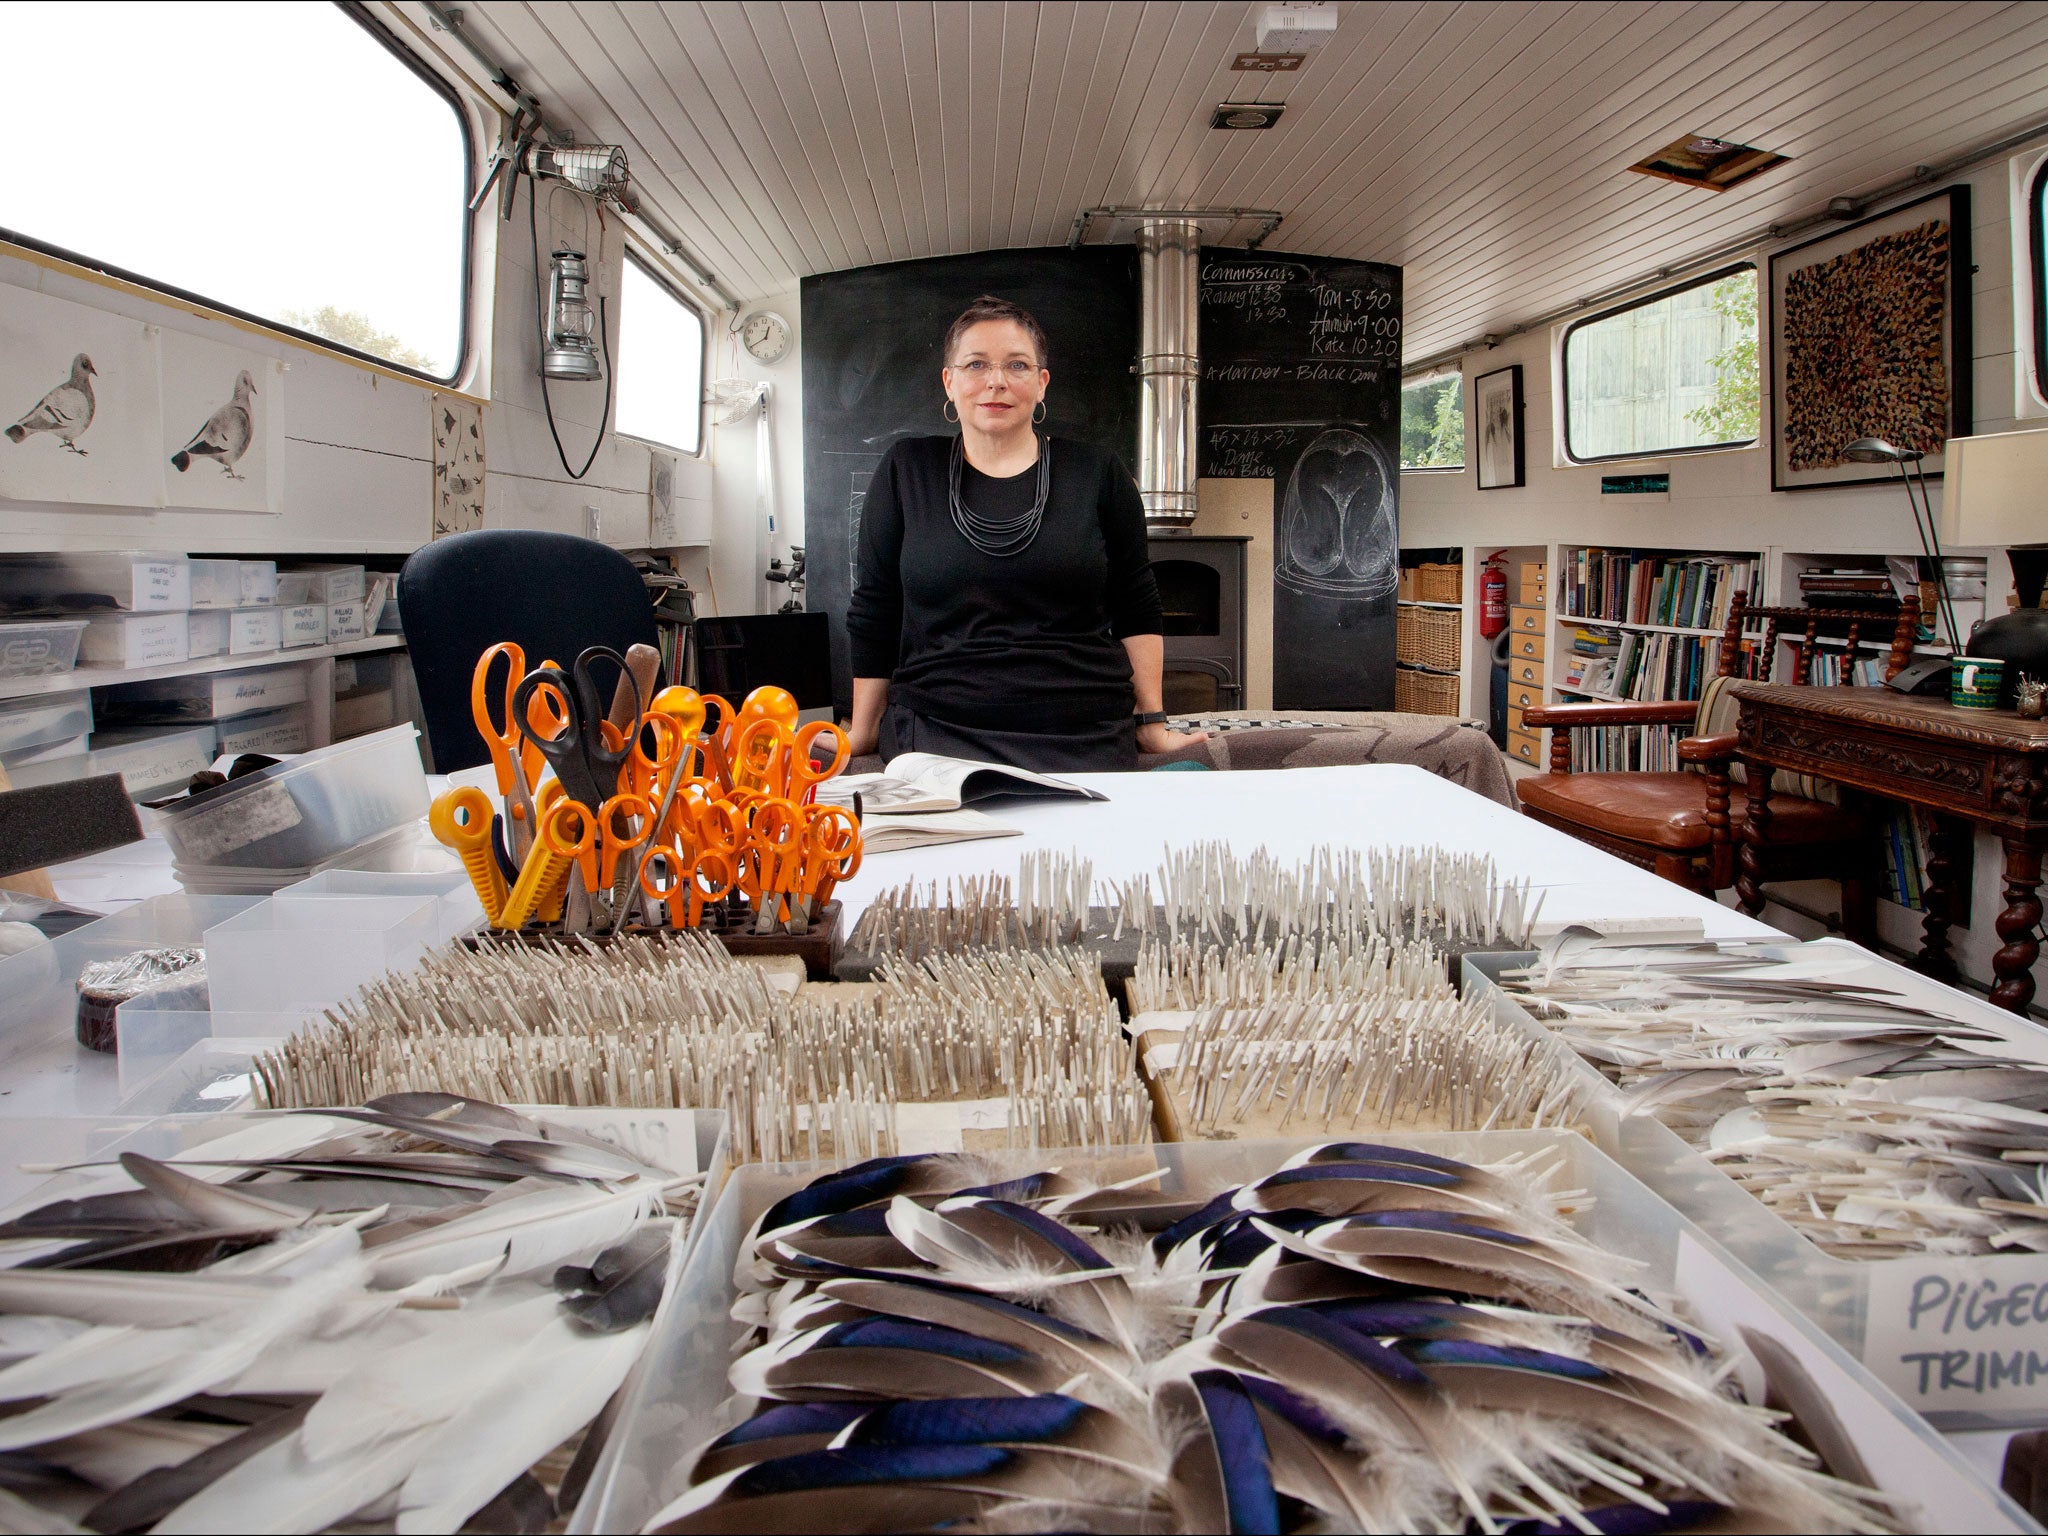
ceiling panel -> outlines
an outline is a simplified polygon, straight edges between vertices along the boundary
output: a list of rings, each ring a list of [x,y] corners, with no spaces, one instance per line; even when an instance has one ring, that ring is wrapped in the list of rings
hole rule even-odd
[[[1275,248],[1394,262],[1406,268],[1407,355],[1428,356],[1894,178],[2048,115],[2048,6],[1992,0],[1757,0],[1668,5],[1641,0],[1575,0],[1552,4],[1347,0],[1335,39],[1295,75],[1236,75],[1229,57],[1254,45],[1254,0],[872,0],[664,0],[467,0],[465,26],[560,122],[626,148],[645,204],[743,301],[785,289],[807,273],[976,249],[1061,243],[1081,209],[1105,205],[1274,207],[1286,215]],[[1792,164],[1721,195],[1627,174],[1627,164],[1695,130],[1789,153]],[[1225,99],[1287,103],[1280,125],[1261,134],[1211,131],[1209,109]]]

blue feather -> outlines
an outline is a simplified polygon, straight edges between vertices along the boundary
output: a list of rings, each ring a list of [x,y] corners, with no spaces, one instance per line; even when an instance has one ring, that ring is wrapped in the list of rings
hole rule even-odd
[[[1470,1309],[1454,1302],[1396,1299],[1392,1300],[1346,1298],[1300,1303],[1351,1328],[1375,1337],[1430,1335],[1447,1331],[1478,1315]]]
[[[951,1328],[884,1317],[876,1317],[835,1324],[823,1332],[812,1349],[875,1348],[901,1349],[940,1354],[981,1365],[1011,1365],[1035,1359],[1024,1351]]]
[[[1072,1432],[1089,1414],[1088,1404],[1061,1394],[1026,1397],[939,1399],[893,1403],[870,1412],[851,1432],[848,1445],[961,1445],[1005,1443],[1032,1444],[1055,1441]]]
[[[1205,1248],[1205,1267],[1224,1270],[1243,1267],[1272,1245],[1272,1239],[1259,1229],[1250,1215],[1241,1214],[1231,1222],[1219,1225],[1199,1237]],[[1294,1233],[1304,1233],[1329,1223],[1332,1218],[1313,1212],[1290,1210],[1257,1214],[1258,1221]]]
[[[1278,1171],[1258,1181],[1252,1188],[1264,1189],[1298,1184],[1350,1180],[1408,1184],[1428,1188],[1455,1188],[1467,1182],[1462,1176],[1437,1170],[1390,1163],[1360,1162],[1318,1163]]]
[[[1606,1536],[1657,1536],[1661,1533],[1686,1531],[1714,1520],[1728,1513],[1726,1506],[1706,1501],[1676,1500],[1668,1502],[1669,1513],[1665,1515],[1632,1503],[1582,1510],[1584,1518]],[[1504,1536],[1573,1536],[1578,1527],[1561,1523],[1521,1520],[1503,1526]]]
[[[1469,1177],[1478,1171],[1468,1164],[1415,1150],[1377,1144],[1348,1142],[1328,1144],[1315,1150],[1306,1160],[1306,1165],[1352,1162],[1378,1162],[1399,1164]]]
[[[1260,1309],[1245,1316],[1298,1334],[1343,1355],[1381,1376],[1410,1387],[1427,1387],[1429,1379],[1411,1360],[1366,1334],[1307,1308],[1285,1306]]]
[[[1106,1342],[1097,1334],[1037,1309],[1008,1301],[988,1294],[927,1277],[893,1273],[860,1277],[881,1279],[888,1283],[945,1295],[989,1312],[994,1315],[1013,1317],[1082,1347],[1107,1347]]]
[[[1272,1481],[1269,1447],[1250,1397],[1232,1373],[1218,1370],[1199,1370],[1191,1378],[1206,1414],[1221,1476],[1230,1532],[1277,1536],[1281,1529],[1278,1496]]]
[[[1058,1222],[1028,1207],[1002,1200],[980,1200],[975,1203],[981,1209],[994,1212],[1033,1233],[1071,1259],[1079,1270],[1114,1270],[1114,1266],[1078,1235]],[[941,1214],[945,1214],[952,1202],[948,1201],[939,1207]]]
[[[776,1404],[755,1415],[712,1443],[707,1452],[785,1436],[815,1434],[833,1435],[880,1405],[872,1402],[821,1402]]]
[[[1232,1188],[1217,1196],[1198,1211],[1173,1224],[1153,1237],[1151,1243],[1154,1253],[1161,1258],[1182,1242],[1196,1234],[1230,1219],[1236,1214],[1233,1202],[1236,1191]]]
[[[991,1446],[904,1446],[882,1445],[811,1451],[758,1463],[741,1472],[727,1488],[723,1497],[735,1498],[874,1484],[984,1479],[1008,1466],[1013,1459],[1011,1452]]]
[[[820,1215],[835,1214],[889,1199],[901,1189],[917,1166],[930,1160],[930,1153],[871,1160],[822,1177],[773,1205],[763,1217],[759,1229],[763,1235]]]
[[[1485,1225],[1453,1212],[1422,1210],[1391,1210],[1362,1213],[1338,1219],[1344,1225],[1442,1232],[1516,1246],[1531,1246],[1532,1238]]]
[[[1057,1176],[1056,1171],[1040,1171],[990,1184],[954,1191],[954,1197],[1015,1201],[1025,1201],[1037,1198],[1047,1183]]]
[[[1276,1382],[1263,1377],[1247,1374],[1238,1376],[1239,1384],[1259,1405],[1268,1409],[1305,1434],[1333,1448],[1343,1448],[1350,1437],[1340,1424],[1313,1401]]]
[[[1410,1359],[1424,1365],[1479,1365],[1518,1370],[1588,1381],[1612,1381],[1611,1373],[1592,1363],[1533,1348],[1456,1339],[1410,1340],[1396,1347]]]

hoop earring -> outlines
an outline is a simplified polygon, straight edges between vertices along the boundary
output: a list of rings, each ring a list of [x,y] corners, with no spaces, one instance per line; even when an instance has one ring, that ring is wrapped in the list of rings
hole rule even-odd
[[[1047,412],[1046,402],[1042,399],[1038,402],[1033,419],[1034,424],[1041,424],[1046,420]]]
[[[954,403],[949,397],[942,406],[942,418],[951,423],[958,423],[959,417]]]

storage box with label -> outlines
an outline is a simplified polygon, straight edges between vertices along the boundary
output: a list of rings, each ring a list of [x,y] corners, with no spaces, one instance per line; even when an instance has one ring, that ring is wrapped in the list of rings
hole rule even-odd
[[[392,726],[396,718],[394,693],[390,688],[364,691],[335,699],[332,712],[332,728],[335,739],[339,740]]]
[[[307,579],[307,600],[330,603],[348,601],[359,601],[364,597],[366,588],[366,571],[363,565],[316,564],[295,566],[290,575]],[[280,572],[281,582],[285,573]]]
[[[87,621],[80,619],[43,619],[0,623],[0,681],[65,673],[74,669]]]
[[[272,605],[277,602],[278,569],[275,560],[245,560],[238,562],[240,580],[238,606],[259,606]]]
[[[189,658],[188,616],[183,609],[173,612],[126,612],[93,616],[88,620],[79,646],[79,658],[89,665],[120,668],[139,668],[183,662]]]
[[[128,794],[139,799],[172,793],[194,774],[208,768],[216,755],[216,734],[213,725],[194,726],[97,731],[90,739],[91,749],[81,757],[67,757],[26,766],[15,780],[19,788],[109,773],[121,773]]]
[[[14,751],[0,752],[0,768],[7,772],[11,785],[25,788],[25,782],[20,776],[22,771],[44,763],[74,757],[79,759],[78,770],[82,777],[85,755],[90,749],[90,733],[82,733],[56,742]]]
[[[281,610],[274,607],[253,607],[234,611],[231,618],[229,653],[233,655],[259,654],[280,649],[282,638]]]
[[[314,578],[311,572],[288,570],[278,570],[275,574],[274,602],[280,606],[295,606],[315,601],[313,596]]]
[[[240,716],[219,725],[219,750],[222,755],[247,753],[272,755],[303,752],[311,745],[310,716],[308,705],[302,703]]]
[[[103,723],[156,724],[218,720],[303,702],[309,697],[306,665],[291,665],[167,678],[109,686],[103,690],[98,713]]]
[[[227,653],[232,611],[220,609],[194,609],[187,616],[188,650],[189,659],[203,659]]]
[[[64,741],[90,731],[94,725],[90,690],[81,690],[0,703],[0,753],[15,753]]]
[[[360,599],[329,602],[326,611],[326,637],[329,643],[365,638],[364,603]]]
[[[281,614],[283,647],[287,649],[325,644],[328,636],[328,611],[326,605],[315,603],[301,603],[277,610]]]
[[[0,601],[8,606],[80,611],[111,607],[134,612],[182,612],[191,606],[191,563],[181,555],[133,552],[103,552],[32,556],[25,559],[0,561]]]
[[[230,559],[194,558],[189,561],[191,576],[191,608],[196,609],[231,609],[241,605],[241,562]]]

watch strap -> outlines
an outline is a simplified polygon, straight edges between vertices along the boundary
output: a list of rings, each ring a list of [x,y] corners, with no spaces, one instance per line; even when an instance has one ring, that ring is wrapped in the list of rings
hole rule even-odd
[[[1135,723],[1141,726],[1165,723],[1169,717],[1167,711],[1142,712],[1134,714]]]

